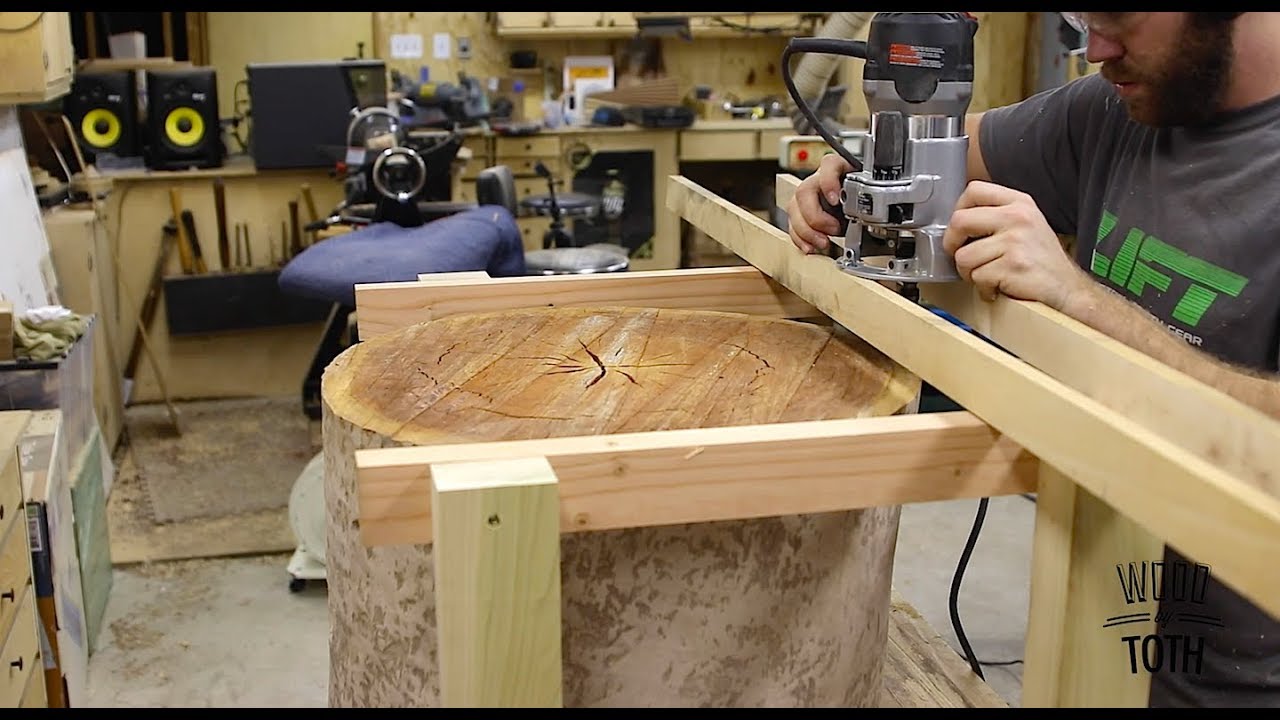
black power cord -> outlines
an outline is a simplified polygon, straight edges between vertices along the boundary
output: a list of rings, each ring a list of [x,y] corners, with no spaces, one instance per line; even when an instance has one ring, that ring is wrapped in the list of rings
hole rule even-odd
[[[985,680],[982,666],[1009,666],[1023,663],[1021,659],[1002,661],[982,661],[978,660],[963,629],[958,610],[958,598],[963,576],[976,544],[989,507],[989,498],[981,498],[971,531],[962,552],[952,579],[949,600],[949,610],[953,629],[964,653],[965,658],[976,675]],[[1027,492],[1021,496],[1034,503],[1035,497]]]
[[[963,575],[978,539],[989,505],[989,498],[980,498],[977,514],[953,576],[950,592],[949,607],[952,626],[966,658],[975,674],[985,680],[981,665],[975,655],[963,629],[958,610],[958,598]]]

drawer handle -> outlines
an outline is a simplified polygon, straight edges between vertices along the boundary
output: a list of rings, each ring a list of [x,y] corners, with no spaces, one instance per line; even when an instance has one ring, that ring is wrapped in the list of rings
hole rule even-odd
[[[0,520],[1,522],[4,518],[4,505],[0,503]]]
[[[11,667],[15,668],[19,671],[23,670],[24,663],[23,658],[20,657],[16,660],[10,662]]]
[[[12,602],[16,601],[16,589],[10,589],[10,590],[0,594],[0,599],[6,599]]]

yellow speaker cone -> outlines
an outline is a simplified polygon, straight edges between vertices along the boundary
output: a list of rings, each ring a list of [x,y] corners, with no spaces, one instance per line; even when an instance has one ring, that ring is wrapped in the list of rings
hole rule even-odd
[[[112,146],[120,139],[122,128],[119,118],[113,113],[103,108],[97,108],[86,113],[81,124],[81,134],[85,141],[95,148],[107,148]]]
[[[165,119],[164,125],[166,138],[177,145],[184,147],[190,147],[199,143],[204,138],[204,124],[203,119],[199,113],[190,107],[178,107],[169,112]]]

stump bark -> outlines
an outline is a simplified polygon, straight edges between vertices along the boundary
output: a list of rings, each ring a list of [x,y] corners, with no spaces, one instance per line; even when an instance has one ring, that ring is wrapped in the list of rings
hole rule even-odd
[[[888,358],[847,332],[831,327],[727,313],[623,308],[538,308],[498,313],[452,316],[385,334],[351,347],[328,366],[322,384],[327,526],[327,576],[330,617],[330,705],[335,706],[432,706],[439,702],[431,546],[366,548],[359,539],[353,451],[365,448],[585,435],[885,415],[905,411],[918,395],[919,382]],[[571,534],[561,539],[564,700],[566,706],[874,706],[879,697],[899,508]]]

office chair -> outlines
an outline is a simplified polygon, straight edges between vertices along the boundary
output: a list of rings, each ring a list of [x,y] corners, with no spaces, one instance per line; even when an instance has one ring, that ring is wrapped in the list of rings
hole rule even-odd
[[[420,273],[483,271],[494,277],[524,276],[526,270],[521,233],[515,221],[516,197],[513,174],[508,166],[498,165],[483,170],[476,179],[477,203],[451,203],[452,211],[422,224],[401,225],[388,220],[371,223],[311,245],[289,261],[278,276],[281,292],[332,303],[326,329],[302,386],[303,410],[313,419],[320,418],[320,382],[324,369],[344,348],[343,336],[355,306],[355,284],[415,281]],[[347,340],[351,343],[358,342],[358,331]]]

